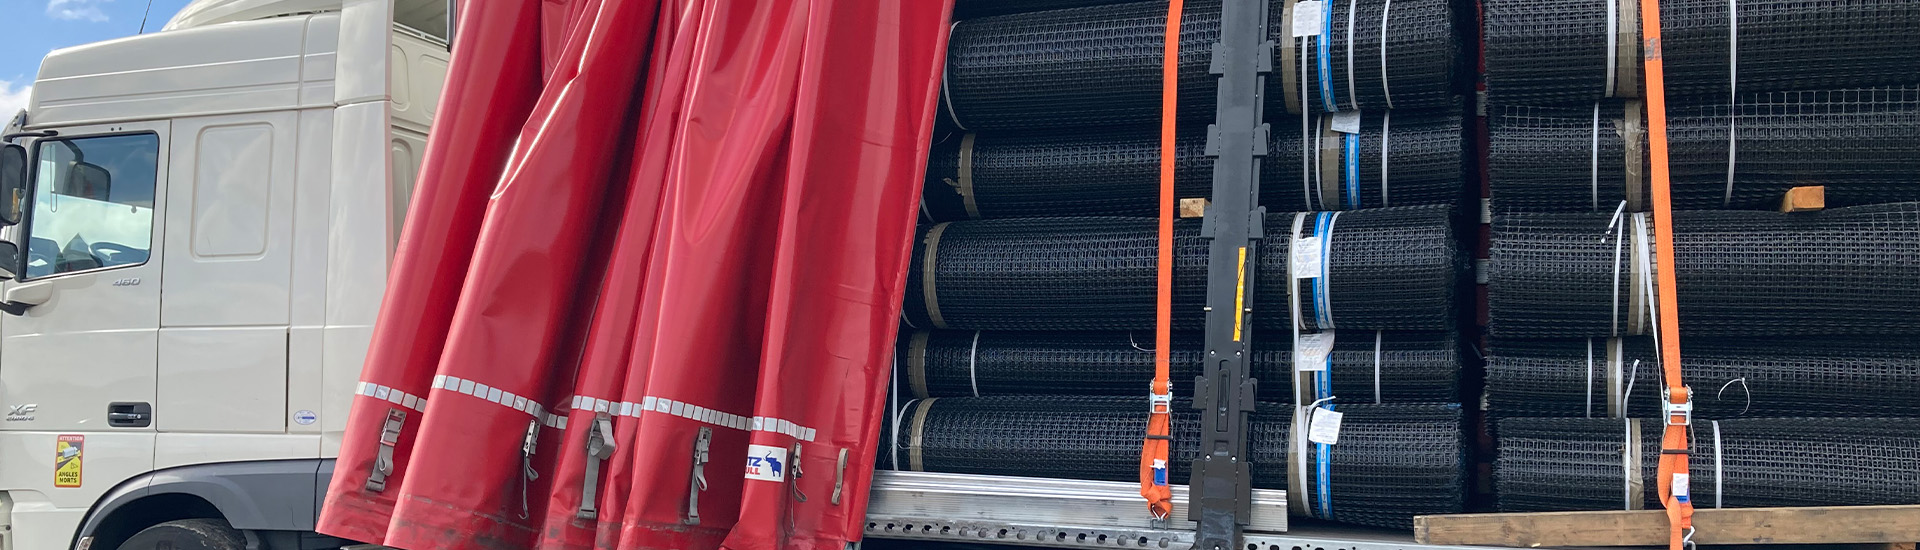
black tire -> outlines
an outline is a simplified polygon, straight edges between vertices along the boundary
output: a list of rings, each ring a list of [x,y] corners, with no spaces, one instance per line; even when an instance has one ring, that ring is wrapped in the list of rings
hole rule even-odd
[[[118,546],[118,550],[244,550],[246,546],[245,537],[224,520],[216,519],[189,519],[165,522],[140,531]]]

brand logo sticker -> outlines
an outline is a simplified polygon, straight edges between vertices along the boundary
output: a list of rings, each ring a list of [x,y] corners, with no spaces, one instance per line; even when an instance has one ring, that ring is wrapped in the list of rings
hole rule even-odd
[[[788,464],[787,456],[788,452],[786,448],[761,445],[749,445],[745,478],[752,480],[758,480],[778,482],[783,481]]]

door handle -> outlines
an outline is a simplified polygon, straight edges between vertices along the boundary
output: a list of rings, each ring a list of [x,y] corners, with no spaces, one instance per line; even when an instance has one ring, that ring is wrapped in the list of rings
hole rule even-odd
[[[140,402],[115,402],[108,405],[108,424],[112,427],[149,427],[152,423],[152,407],[150,403]]]

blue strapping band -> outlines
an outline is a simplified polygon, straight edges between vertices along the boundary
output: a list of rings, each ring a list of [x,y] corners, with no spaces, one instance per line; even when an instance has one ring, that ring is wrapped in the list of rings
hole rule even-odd
[[[1346,205],[1347,209],[1356,209],[1361,208],[1359,166],[1359,134],[1346,134],[1346,138],[1343,148],[1343,155],[1346,167],[1346,190],[1347,194]]]
[[[1318,518],[1330,520],[1334,519],[1331,504],[1330,445],[1316,443],[1315,463],[1316,475],[1316,491],[1319,497],[1316,505],[1318,509]],[[1335,406],[1330,403],[1324,406],[1329,411],[1335,410]]]
[[[1337,102],[1331,84],[1332,79],[1330,74],[1331,58],[1329,45],[1332,32],[1333,11],[1330,0],[1322,8],[1324,16],[1323,26],[1318,46],[1319,70],[1319,85],[1322,95],[1324,110],[1328,112],[1338,112]]]
[[[1314,232],[1321,240],[1321,272],[1313,281],[1315,305],[1314,309],[1316,324],[1316,328],[1331,328],[1333,324],[1330,313],[1330,288],[1327,283],[1330,269],[1330,257],[1332,220],[1336,212],[1318,212],[1316,216]]]

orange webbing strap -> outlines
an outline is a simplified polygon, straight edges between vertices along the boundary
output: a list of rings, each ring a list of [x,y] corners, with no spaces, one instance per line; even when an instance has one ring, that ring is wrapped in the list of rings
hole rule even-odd
[[[1169,364],[1173,250],[1175,127],[1179,65],[1178,48],[1181,36],[1182,0],[1170,0],[1165,30],[1165,51],[1163,59],[1163,89],[1161,127],[1159,215],[1158,234],[1155,354],[1155,376],[1150,389],[1150,417],[1141,455],[1141,495],[1148,501],[1150,513],[1156,518],[1165,519],[1171,515],[1172,501],[1168,478],[1169,468],[1171,389]]]
[[[1674,245],[1664,89],[1664,67],[1661,41],[1659,0],[1641,0],[1641,11],[1651,183],[1653,197],[1658,284],[1657,320],[1661,362],[1666,385],[1663,412],[1665,427],[1658,472],[1658,491],[1670,524],[1670,549],[1677,550],[1691,546],[1693,508],[1688,487],[1688,449],[1687,430],[1691,421],[1691,395],[1683,381],[1678,325]]]

